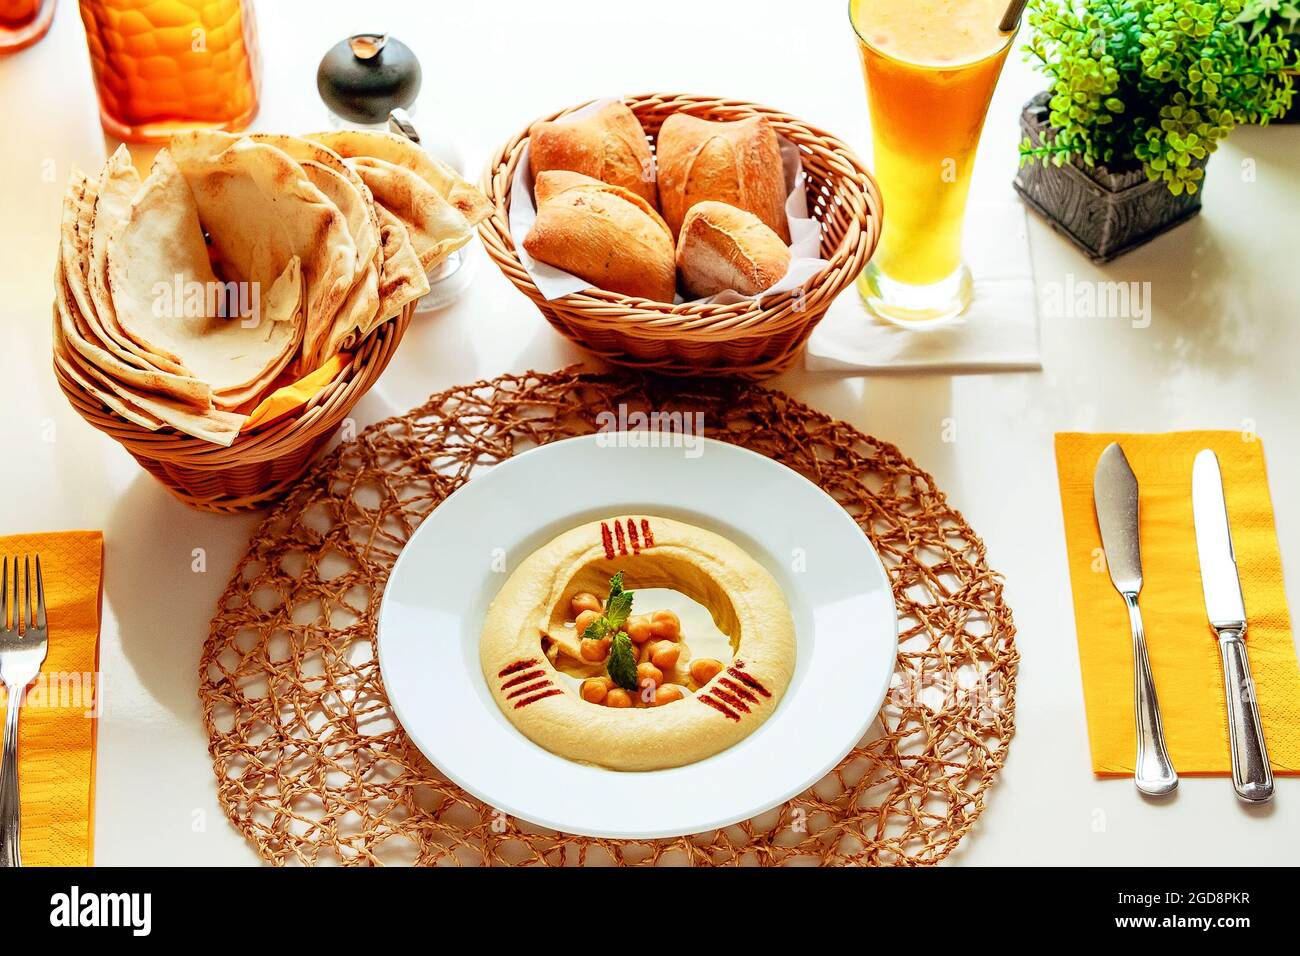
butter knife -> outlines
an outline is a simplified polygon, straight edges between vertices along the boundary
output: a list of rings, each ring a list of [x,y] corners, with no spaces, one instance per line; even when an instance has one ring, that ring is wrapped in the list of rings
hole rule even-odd
[[[1167,751],[1155,687],[1150,667],[1138,597],[1143,584],[1139,529],[1139,497],[1137,480],[1120,445],[1112,442],[1099,458],[1094,477],[1094,502],[1110,578],[1128,607],[1133,646],[1134,678],[1134,698],[1137,740],[1135,783],[1140,792],[1154,796],[1167,795],[1177,789],[1178,779]]]
[[[1192,487],[1193,514],[1205,604],[1210,626],[1217,636],[1223,664],[1234,789],[1242,801],[1261,804],[1273,798],[1274,786],[1249,666],[1245,640],[1247,623],[1217,455],[1209,449],[1199,452],[1194,461]]]

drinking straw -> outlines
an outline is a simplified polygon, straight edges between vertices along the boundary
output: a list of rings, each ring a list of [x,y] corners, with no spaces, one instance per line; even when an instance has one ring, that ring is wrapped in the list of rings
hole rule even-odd
[[[1004,13],[999,25],[1000,32],[1009,34],[1014,32],[1017,28],[1024,9],[1027,4],[1027,0],[1011,0]]]

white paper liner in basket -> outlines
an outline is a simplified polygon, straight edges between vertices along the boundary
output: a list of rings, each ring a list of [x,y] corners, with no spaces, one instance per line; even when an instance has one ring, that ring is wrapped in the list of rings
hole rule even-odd
[[[773,286],[756,296],[745,296],[731,289],[702,299],[689,300],[691,304],[728,304],[755,300],[796,289],[825,268],[828,262],[820,257],[821,233],[819,222],[808,215],[802,161],[797,147],[778,136],[788,193],[786,207],[792,241],[789,247],[792,259],[785,276]],[[523,241],[537,217],[530,160],[530,144],[526,143],[516,167],[511,189],[509,216],[510,232],[521,262],[544,298],[551,301],[592,287],[592,283],[553,266],[535,260],[524,248]],[[577,121],[591,115],[615,100],[608,98],[596,101],[556,121],[561,123]],[[678,294],[675,303],[687,302]]]

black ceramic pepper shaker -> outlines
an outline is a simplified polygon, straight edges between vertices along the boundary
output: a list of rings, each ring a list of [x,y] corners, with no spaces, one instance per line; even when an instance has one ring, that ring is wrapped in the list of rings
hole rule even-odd
[[[394,37],[384,34],[369,33],[354,35],[335,44],[323,57],[318,68],[317,83],[319,94],[332,111],[349,122],[371,125],[385,123],[391,110],[410,107],[419,93],[422,76],[420,65],[411,49]]]

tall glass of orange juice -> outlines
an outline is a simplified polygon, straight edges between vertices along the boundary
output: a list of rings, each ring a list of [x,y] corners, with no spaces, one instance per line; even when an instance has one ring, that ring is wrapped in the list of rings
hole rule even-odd
[[[875,175],[881,189],[885,212],[880,245],[857,285],[869,309],[885,321],[912,327],[928,327],[961,314],[971,301],[971,276],[962,259],[962,229],[974,157],[991,97],[1014,36],[998,30],[1008,0],[850,0],[850,16],[857,35],[871,118]]]

